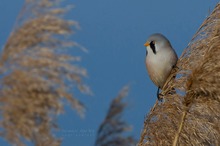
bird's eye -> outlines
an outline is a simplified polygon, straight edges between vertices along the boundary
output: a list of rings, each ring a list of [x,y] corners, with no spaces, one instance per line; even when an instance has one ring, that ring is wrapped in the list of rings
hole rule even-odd
[[[155,41],[151,41],[150,44],[150,46],[154,54],[156,54]]]

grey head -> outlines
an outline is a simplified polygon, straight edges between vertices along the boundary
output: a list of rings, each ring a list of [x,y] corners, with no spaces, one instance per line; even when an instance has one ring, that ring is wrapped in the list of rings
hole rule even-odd
[[[151,35],[150,35],[148,39],[147,38],[147,42],[144,44],[146,47],[150,47],[152,50],[154,54],[155,54],[162,49],[171,48],[172,48],[172,47],[168,39],[163,35],[159,33],[155,33]]]

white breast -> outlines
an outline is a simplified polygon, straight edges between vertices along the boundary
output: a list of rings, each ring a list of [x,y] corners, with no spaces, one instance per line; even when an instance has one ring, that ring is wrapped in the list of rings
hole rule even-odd
[[[167,78],[169,75],[173,66],[176,64],[177,58],[176,54],[172,48],[166,49],[168,48],[164,48],[160,50],[155,54],[152,51],[150,47],[147,47],[148,55],[147,53],[146,60],[146,65],[148,72],[149,75],[151,79],[154,83],[157,86],[161,88],[162,88],[167,79]]]

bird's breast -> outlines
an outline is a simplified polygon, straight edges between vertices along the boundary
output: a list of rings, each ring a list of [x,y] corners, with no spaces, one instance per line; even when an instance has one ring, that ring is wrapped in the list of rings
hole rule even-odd
[[[146,67],[149,75],[151,79],[157,87],[158,85],[161,89],[166,81],[166,80],[170,73],[174,63],[173,63],[172,59],[173,59],[171,54],[167,54],[170,52],[166,52],[164,53],[159,52],[155,55],[149,55],[149,53],[146,57]]]

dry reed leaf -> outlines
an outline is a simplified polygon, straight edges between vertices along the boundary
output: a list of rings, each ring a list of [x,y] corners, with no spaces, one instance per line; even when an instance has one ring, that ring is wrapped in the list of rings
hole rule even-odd
[[[59,8],[59,0],[26,0],[23,8],[17,19],[16,25],[5,45],[0,59],[1,73],[2,73],[1,80],[0,104],[1,118],[0,123],[1,129],[0,134],[11,143],[19,146],[23,146],[25,141],[30,141],[37,146],[60,145],[61,141],[53,135],[51,131],[57,127],[55,119],[57,115],[63,111],[63,106],[62,102],[64,99],[71,103],[73,108],[82,116],[84,112],[84,106],[73,94],[73,89],[77,88],[82,91],[87,90],[82,82],[82,78],[87,76],[86,70],[76,65],[80,58],[76,56],[72,56],[61,52],[65,50],[63,48],[76,47],[77,44],[68,40],[66,36],[73,34],[72,29],[79,26],[74,21],[66,20],[61,16],[66,12],[66,8]]]
[[[199,29],[180,58],[177,64],[178,70],[171,75],[172,77],[174,73],[178,78],[167,83],[166,89],[162,89],[165,95],[163,103],[156,103],[146,118],[141,136],[138,145],[141,146],[166,146],[164,145],[183,146],[189,145],[200,146],[220,145],[220,95],[220,4],[217,5],[212,13],[204,22]],[[169,91],[174,87],[178,93],[173,94],[169,94]]]
[[[136,140],[131,136],[126,136],[125,133],[126,132],[130,131],[132,128],[126,122],[121,119],[122,113],[124,111],[127,104],[122,101],[127,95],[129,90],[129,86],[125,86],[120,92],[118,96],[113,100],[110,106],[109,110],[105,119],[102,123],[99,128],[95,145],[98,146],[132,146],[135,144]]]

